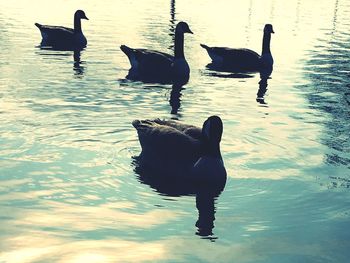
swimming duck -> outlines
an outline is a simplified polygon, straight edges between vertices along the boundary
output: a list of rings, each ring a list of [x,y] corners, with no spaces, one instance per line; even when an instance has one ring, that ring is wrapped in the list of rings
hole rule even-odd
[[[187,33],[193,34],[186,22],[179,22],[176,27],[175,32],[175,45],[174,56],[159,51],[144,49],[137,49],[131,48],[125,45],[120,46],[121,50],[126,54],[131,64],[131,68],[127,77],[128,79],[144,81],[145,82],[151,82],[172,83],[177,82],[180,84],[184,84],[188,82],[190,75],[190,69],[184,55],[184,34]]]
[[[234,48],[220,47],[210,47],[206,45],[202,44],[201,45],[208,53],[211,58],[214,65],[230,70],[235,71],[266,71],[266,76],[273,68],[273,59],[271,54],[270,47],[271,33],[274,33],[273,28],[271,24],[266,24],[263,31],[264,32],[263,36],[262,51],[261,56],[253,50],[241,48],[241,49]]]
[[[140,166],[144,167],[155,174],[170,179],[175,179],[176,182],[183,181],[187,183],[193,183],[199,186],[213,186],[224,187],[226,180],[226,172],[220,150],[220,145],[223,129],[223,125],[219,116],[211,116],[206,120],[201,128],[173,121],[169,121],[157,119],[153,120],[136,120],[131,123],[137,131],[142,150],[138,160]]]
[[[69,28],[61,26],[56,26],[42,25],[36,22],[35,24],[39,29],[42,35],[42,39],[41,46],[52,46],[53,48],[72,49],[81,49],[87,46],[87,40],[82,31],[81,26],[81,19],[88,19],[85,14],[85,12],[81,10],[77,10],[74,15],[74,29]]]

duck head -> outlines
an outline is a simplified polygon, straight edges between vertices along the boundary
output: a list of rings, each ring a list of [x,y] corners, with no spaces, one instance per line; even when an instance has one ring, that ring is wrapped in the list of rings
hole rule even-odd
[[[185,22],[179,22],[176,27],[176,32],[184,34],[182,33],[188,33],[193,34],[193,33],[190,29],[188,24]]]
[[[204,138],[208,141],[217,142],[215,143],[220,143],[222,135],[223,129],[223,124],[221,118],[217,116],[210,116],[204,123],[202,129],[202,134]]]
[[[273,28],[272,24],[266,24],[264,28],[264,33],[275,33],[273,29]]]
[[[223,131],[223,124],[221,118],[217,116],[210,116],[204,123],[202,128],[202,132],[203,148],[204,153],[208,155],[221,156],[220,151],[220,143]]]
[[[84,11],[82,10],[77,10],[75,13],[75,17],[79,19],[84,19],[89,20],[86,16]]]

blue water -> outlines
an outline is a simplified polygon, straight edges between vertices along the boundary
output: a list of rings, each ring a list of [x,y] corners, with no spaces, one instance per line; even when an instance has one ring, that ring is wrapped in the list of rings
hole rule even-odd
[[[28,1],[0,1],[0,262],[316,262],[348,262],[350,255],[350,199],[349,195],[350,179],[350,54],[350,3],[344,0],[326,1],[284,1],[280,0],[246,1],[163,1],[159,0],[129,1]],[[200,126],[207,117],[214,114],[221,116],[225,127],[220,149],[229,175],[225,189],[217,199],[208,201],[212,206],[211,215],[216,211],[212,234],[200,235],[195,225],[199,217],[195,196],[169,196],[140,181],[132,163],[132,157],[140,153],[137,135],[130,122],[135,119],[152,118],[174,119]],[[147,84],[125,80],[130,64],[119,48],[120,44],[154,49],[171,53],[174,24],[186,20],[194,34],[185,36],[185,54],[191,68],[191,79],[179,93],[173,92],[170,85]],[[266,94],[257,101],[259,74],[245,78],[211,71],[205,67],[211,61],[199,44],[250,48],[260,53],[264,23],[272,23],[276,33],[272,36],[271,48],[275,63]],[[40,34],[34,23],[72,26],[73,12],[82,8],[90,20],[83,22],[83,30],[89,45],[75,62],[72,51],[40,50]]]

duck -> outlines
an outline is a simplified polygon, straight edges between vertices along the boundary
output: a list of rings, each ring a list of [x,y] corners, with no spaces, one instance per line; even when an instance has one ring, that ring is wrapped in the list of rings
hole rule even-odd
[[[270,48],[271,33],[274,33],[273,26],[270,24],[265,24],[263,31],[263,36],[262,51],[261,55],[254,51],[249,49],[241,48],[215,47],[210,47],[204,44],[200,44],[202,48],[206,49],[208,54],[212,60],[214,67],[219,67],[230,71],[245,72],[253,72],[264,71],[266,75],[272,72],[274,63]]]
[[[184,33],[194,34],[193,33],[186,22],[181,21],[176,25],[175,34],[174,56],[166,53],[154,50],[131,48],[125,45],[121,45],[120,48],[127,56],[131,65],[129,72],[126,78],[132,80],[139,80],[145,82],[175,83],[183,84],[187,83],[190,77],[190,68],[185,58],[184,51]]]
[[[141,147],[141,152],[137,159],[139,166],[149,171],[152,176],[160,176],[169,183],[170,182],[189,184],[202,188],[217,188],[216,191],[222,191],[225,184],[227,176],[220,150],[220,143],[223,131],[223,124],[220,117],[213,115],[206,119],[201,128],[171,120],[162,120],[158,119],[150,120],[135,120],[131,123],[137,131],[139,140]]]
[[[74,15],[74,29],[61,26],[56,26],[44,25],[37,23],[34,24],[39,28],[42,38],[41,46],[49,46],[54,48],[63,49],[84,49],[87,45],[87,40],[82,31],[81,24],[81,19],[89,20],[85,14],[84,10],[77,10]]]

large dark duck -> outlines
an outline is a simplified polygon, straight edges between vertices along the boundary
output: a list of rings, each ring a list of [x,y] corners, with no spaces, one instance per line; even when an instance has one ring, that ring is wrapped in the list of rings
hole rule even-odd
[[[132,122],[137,131],[142,150],[137,160],[140,167],[148,171],[155,176],[164,178],[168,182],[172,182],[179,183],[183,185],[193,185],[197,187],[221,188],[214,190],[222,191],[226,181],[226,172],[220,150],[220,145],[223,129],[223,125],[219,116],[210,116],[204,123],[202,128],[184,124],[174,121],[167,121],[158,119],[152,120],[136,120]]]
[[[190,69],[184,55],[184,34],[189,33],[193,34],[186,22],[179,22],[176,27],[175,32],[175,45],[174,56],[159,51],[144,49],[137,49],[131,48],[125,45],[120,46],[121,50],[127,55],[131,65],[127,78],[133,80],[139,80],[145,82],[175,83],[184,84],[188,82],[190,75]]]
[[[215,67],[220,67],[227,70],[231,71],[244,72],[249,72],[266,71],[267,75],[273,68],[273,59],[271,54],[270,47],[271,33],[274,33],[273,28],[271,24],[266,24],[263,31],[264,32],[263,36],[262,51],[261,55],[252,50],[248,49],[241,48],[213,47],[208,47],[207,45],[201,44],[204,49],[206,49]]]
[[[74,29],[69,28],[61,26],[56,26],[42,25],[36,22],[35,24],[39,29],[42,35],[42,39],[41,46],[47,46],[59,49],[67,49],[72,50],[81,49],[85,48],[87,44],[87,40],[82,31],[81,24],[81,19],[88,19],[85,14],[85,12],[81,10],[77,10],[74,15]]]

